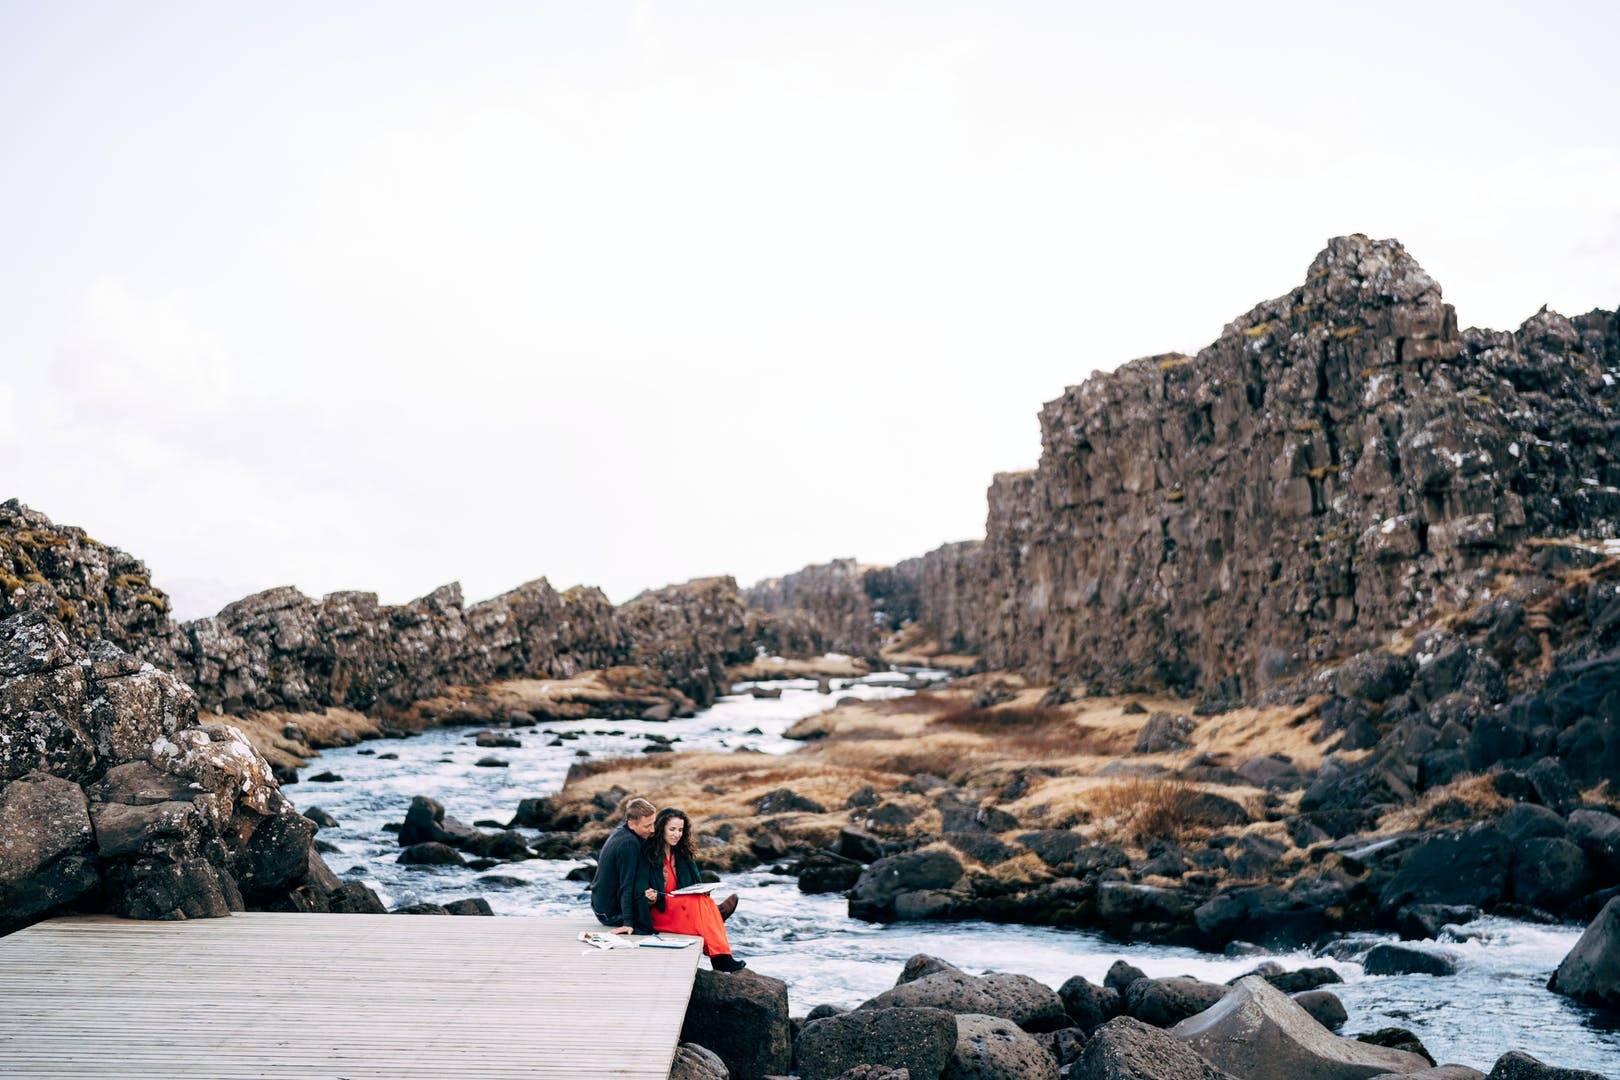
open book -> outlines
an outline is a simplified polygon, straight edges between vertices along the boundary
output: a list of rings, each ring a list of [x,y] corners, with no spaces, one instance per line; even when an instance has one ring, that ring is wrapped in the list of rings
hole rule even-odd
[[[606,950],[632,948],[639,948],[638,943],[625,936],[601,932],[583,931],[578,934],[578,940],[596,949]]]
[[[637,939],[629,936],[589,931],[581,931],[577,937],[580,941],[594,948],[604,950],[647,948],[680,949],[694,944],[697,939],[692,937],[678,938],[666,938],[656,934]]]
[[[667,895],[673,896],[694,895],[706,895],[720,887],[718,883],[700,883],[677,889]]]

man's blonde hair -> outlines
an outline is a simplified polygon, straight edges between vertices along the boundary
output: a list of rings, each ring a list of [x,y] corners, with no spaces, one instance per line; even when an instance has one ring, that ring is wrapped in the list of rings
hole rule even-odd
[[[655,814],[656,810],[651,801],[641,797],[631,799],[626,805],[626,820],[639,820]]]

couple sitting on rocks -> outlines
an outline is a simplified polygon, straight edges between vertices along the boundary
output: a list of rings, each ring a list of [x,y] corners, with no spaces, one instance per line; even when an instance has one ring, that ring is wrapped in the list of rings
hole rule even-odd
[[[640,797],[631,799],[626,808],[626,821],[612,832],[601,849],[592,886],[592,908],[598,920],[618,934],[666,932],[702,937],[704,952],[717,972],[734,972],[747,966],[733,957],[724,924],[738,904],[735,893],[719,905],[707,894],[673,895],[677,890],[701,883],[694,857],[691,823],[684,812],[670,807],[656,813],[652,802]]]

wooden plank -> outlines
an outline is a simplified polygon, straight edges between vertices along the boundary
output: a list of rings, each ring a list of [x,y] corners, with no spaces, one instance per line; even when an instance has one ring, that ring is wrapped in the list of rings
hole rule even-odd
[[[577,942],[578,931],[600,929],[593,919],[241,913],[225,919],[146,923],[103,916],[66,917],[37,924],[0,940],[0,1076],[27,1078],[313,1078],[317,1080],[488,1078],[667,1080],[701,948],[598,951]]]

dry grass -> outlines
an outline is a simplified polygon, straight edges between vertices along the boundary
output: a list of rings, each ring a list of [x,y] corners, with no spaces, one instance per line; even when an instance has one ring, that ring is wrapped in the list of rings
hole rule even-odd
[[[320,749],[351,745],[362,740],[381,736],[383,732],[377,720],[353,710],[334,708],[318,713],[302,713],[275,711],[256,712],[221,718],[227,723],[240,729],[254,746],[271,764],[286,767],[301,767],[318,754]],[[302,739],[290,739],[283,733],[288,724],[295,724]]]
[[[1395,833],[1489,819],[1512,803],[1496,792],[1490,777],[1476,774],[1461,777],[1448,784],[1428,791],[1414,804],[1394,810],[1381,818],[1375,831],[1379,833]]]
[[[969,707],[954,709],[934,719],[935,726],[976,732],[984,734],[1001,734],[1013,731],[1023,731],[1067,725],[1067,716],[1061,709],[1034,706],[1009,705],[1000,707],[984,708]]]
[[[870,667],[862,660],[846,656],[825,656],[805,658],[764,657],[747,664],[733,666],[727,670],[727,678],[730,683],[786,679],[827,677],[838,678],[858,678],[870,673]]]
[[[1130,778],[1099,785],[1091,789],[1086,801],[1095,822],[1097,831],[1116,840],[1137,844],[1156,839],[1179,841],[1210,832],[1198,819],[1195,800],[1200,790],[1194,785],[1179,779]]]
[[[414,703],[411,708],[389,718],[394,725],[415,731],[440,724],[461,722],[482,723],[498,722],[509,711],[523,711],[541,720],[572,720],[603,716],[606,708],[620,714],[635,714],[655,705],[669,704],[678,715],[691,711],[695,704],[682,693],[665,687],[653,673],[634,665],[587,671],[568,679],[515,679],[474,686],[451,687],[438,696]]]

